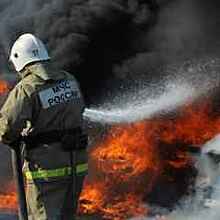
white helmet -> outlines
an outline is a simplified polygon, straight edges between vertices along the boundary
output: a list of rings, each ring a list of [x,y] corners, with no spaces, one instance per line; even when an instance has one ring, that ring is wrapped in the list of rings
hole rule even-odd
[[[10,60],[14,65],[15,68],[17,72],[19,72],[28,64],[38,61],[45,61],[50,59],[46,48],[42,41],[33,35],[31,34],[22,34],[16,41],[13,46],[11,50],[10,56]]]

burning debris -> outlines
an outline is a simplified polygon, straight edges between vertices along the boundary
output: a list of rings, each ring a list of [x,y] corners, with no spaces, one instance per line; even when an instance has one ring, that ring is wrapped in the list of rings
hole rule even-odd
[[[0,80],[0,95],[4,95],[3,94],[8,92],[10,88],[10,86],[6,81]]]
[[[2,106],[7,96],[9,91],[10,91],[11,87],[10,83],[5,80],[0,80],[0,106]]]
[[[220,132],[219,119],[219,115],[214,113],[212,105],[205,103],[198,103],[194,105],[186,106],[171,118],[157,118],[133,124],[113,127],[101,141],[90,150],[90,170],[88,178],[81,196],[79,210],[81,214],[95,214],[105,219],[121,220],[136,216],[150,216],[152,213],[151,209],[145,204],[153,204],[172,209],[182,197],[193,192],[192,187],[195,182],[197,171],[195,167],[195,160],[189,151],[199,150],[201,146]]]
[[[0,191],[0,211],[3,212],[7,211],[8,212],[15,212],[15,211],[17,208],[17,199],[15,189],[13,182],[6,182],[4,181],[1,186],[2,187]],[[11,87],[10,83],[4,80],[0,80],[0,105],[1,107]],[[5,170],[1,176],[3,175],[5,179],[10,179],[8,173],[6,176],[5,172],[8,172]],[[4,156],[6,156],[6,152],[4,152]],[[7,163],[6,166],[8,166]],[[4,185],[7,184],[7,186]]]
[[[15,190],[15,186],[13,182],[9,182],[7,188],[7,190],[3,193],[0,194],[0,211],[2,212],[6,212],[15,213],[17,209],[17,198]]]

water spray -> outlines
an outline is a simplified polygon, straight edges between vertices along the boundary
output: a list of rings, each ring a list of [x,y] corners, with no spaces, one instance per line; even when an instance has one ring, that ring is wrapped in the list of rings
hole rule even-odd
[[[87,108],[84,113],[84,118],[90,121],[103,124],[130,123],[154,117],[156,115],[166,114],[182,106],[193,102],[203,96],[210,95],[215,89],[219,87],[220,79],[220,60],[215,58],[211,59],[199,61],[190,64],[186,63],[175,70],[175,72],[170,72],[165,80],[160,81],[155,85],[145,85],[144,87],[124,90],[122,94],[117,94],[111,102],[106,102],[104,106]]]
[[[127,103],[124,103],[125,100],[117,105],[113,104],[111,108],[107,109],[103,108],[96,108],[86,109],[84,114],[85,118],[89,119],[90,121],[102,123],[106,124],[117,123],[129,123],[142,120],[147,119],[157,114],[160,114],[171,111],[189,101],[193,99],[195,95],[195,91],[187,85],[168,85],[165,89],[163,93],[154,97],[147,97],[148,95],[147,89],[141,92],[146,95],[139,96],[139,94],[133,94],[132,97],[128,93]]]

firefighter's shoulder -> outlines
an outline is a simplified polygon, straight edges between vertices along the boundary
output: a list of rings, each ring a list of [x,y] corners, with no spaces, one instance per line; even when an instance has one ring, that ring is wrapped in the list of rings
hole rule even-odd
[[[30,96],[37,91],[43,84],[44,86],[44,81],[40,80],[37,76],[30,74],[30,75],[21,80],[16,86],[16,89],[19,90],[23,91],[28,97],[32,97]]]

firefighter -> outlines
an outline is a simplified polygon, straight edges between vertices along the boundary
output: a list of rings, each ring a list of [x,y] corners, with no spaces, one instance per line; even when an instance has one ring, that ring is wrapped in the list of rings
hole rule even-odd
[[[81,92],[78,84],[74,77],[65,71],[58,71],[54,69],[45,46],[40,39],[31,34],[22,34],[14,44],[11,50],[10,59],[16,71],[20,74],[21,80],[10,93],[0,112],[0,139],[3,143],[16,148],[16,144],[19,140],[23,145],[24,158],[23,173],[26,184],[26,195],[28,210],[28,215],[30,220],[70,220],[75,219],[73,216],[77,209],[76,205],[82,186],[83,180],[88,168],[87,162],[86,149],[87,135],[83,135],[83,122],[82,113],[84,109],[84,104]]]

